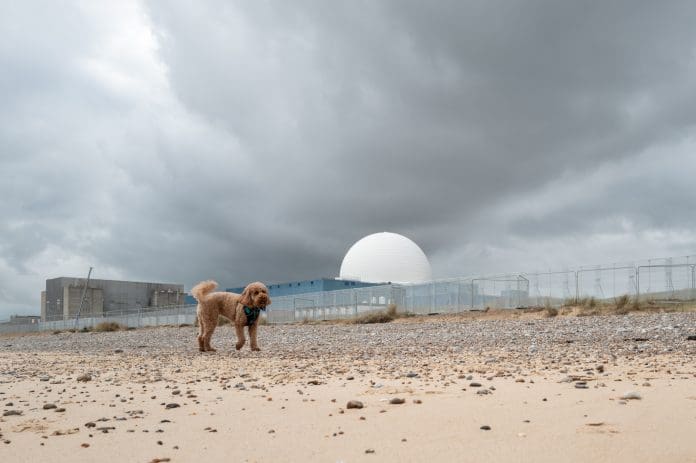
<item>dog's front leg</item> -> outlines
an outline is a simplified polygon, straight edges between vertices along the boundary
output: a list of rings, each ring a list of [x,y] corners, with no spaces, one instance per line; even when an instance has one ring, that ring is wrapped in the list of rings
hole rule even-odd
[[[250,346],[252,351],[260,351],[260,348],[258,347],[257,338],[257,333],[258,319],[257,322],[253,323],[249,328]]]
[[[235,324],[235,329],[237,338],[237,342],[235,346],[236,350],[240,350],[243,346],[245,343],[244,325],[239,324]]]

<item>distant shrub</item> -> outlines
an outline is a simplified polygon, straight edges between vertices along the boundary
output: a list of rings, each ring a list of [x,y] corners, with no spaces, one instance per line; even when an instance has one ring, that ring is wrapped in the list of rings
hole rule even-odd
[[[399,317],[396,312],[397,308],[395,304],[390,304],[386,310],[381,311],[369,312],[359,316],[352,320],[353,323],[358,324],[388,323]]]
[[[553,307],[546,307],[545,310],[545,316],[548,318],[556,317],[559,313],[558,309]]]
[[[616,302],[616,309],[620,310],[621,309],[622,309],[628,305],[630,301],[630,297],[626,294],[624,294],[616,299],[615,304]]]
[[[97,332],[108,332],[117,331],[121,330],[125,328],[124,326],[116,322],[102,322],[94,326],[93,330]]]

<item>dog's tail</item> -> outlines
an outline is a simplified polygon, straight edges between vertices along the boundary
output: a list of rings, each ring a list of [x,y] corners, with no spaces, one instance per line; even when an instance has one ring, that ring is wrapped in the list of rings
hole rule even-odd
[[[196,300],[200,302],[205,300],[207,295],[212,291],[218,286],[217,282],[212,280],[208,280],[199,283],[192,288],[191,293]]]

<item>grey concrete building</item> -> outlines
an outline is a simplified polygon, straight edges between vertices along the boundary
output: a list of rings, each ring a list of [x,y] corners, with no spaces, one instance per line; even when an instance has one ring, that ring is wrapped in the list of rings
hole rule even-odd
[[[91,279],[86,289],[86,296],[80,313],[80,317],[101,316],[144,307],[160,307],[180,305],[185,304],[185,296],[183,284],[139,282]],[[87,280],[84,278],[60,277],[46,280],[46,287],[41,296],[41,321],[47,321],[73,318],[78,311]]]

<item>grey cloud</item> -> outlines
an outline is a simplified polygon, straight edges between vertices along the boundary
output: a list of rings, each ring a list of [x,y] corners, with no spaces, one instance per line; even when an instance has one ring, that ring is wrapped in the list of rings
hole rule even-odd
[[[651,229],[667,233],[693,229],[693,219],[683,212],[694,208],[689,179],[677,168],[656,169],[645,153],[660,152],[671,163],[693,166],[692,135],[696,120],[695,9],[691,2],[632,3],[386,1],[361,3],[220,1],[202,2],[131,2],[103,11],[99,5],[12,5],[0,19],[0,96],[5,104],[0,111],[0,215],[0,295],[0,310],[35,310],[43,279],[93,264],[99,276],[193,283],[202,278],[216,278],[224,285],[337,275],[342,256],[353,242],[368,233],[387,230],[411,236],[431,257],[436,276],[521,267],[541,251],[564,252],[568,261],[608,252],[596,235],[626,233],[628,243],[656,252],[694,250],[695,240],[665,248],[643,238]],[[510,211],[510,205],[526,199],[541,202],[527,214]],[[594,188],[584,194],[570,188],[561,199],[559,179]],[[7,283],[22,273],[21,292]],[[584,250],[576,237],[586,238]],[[624,162],[630,169],[614,170]]]

